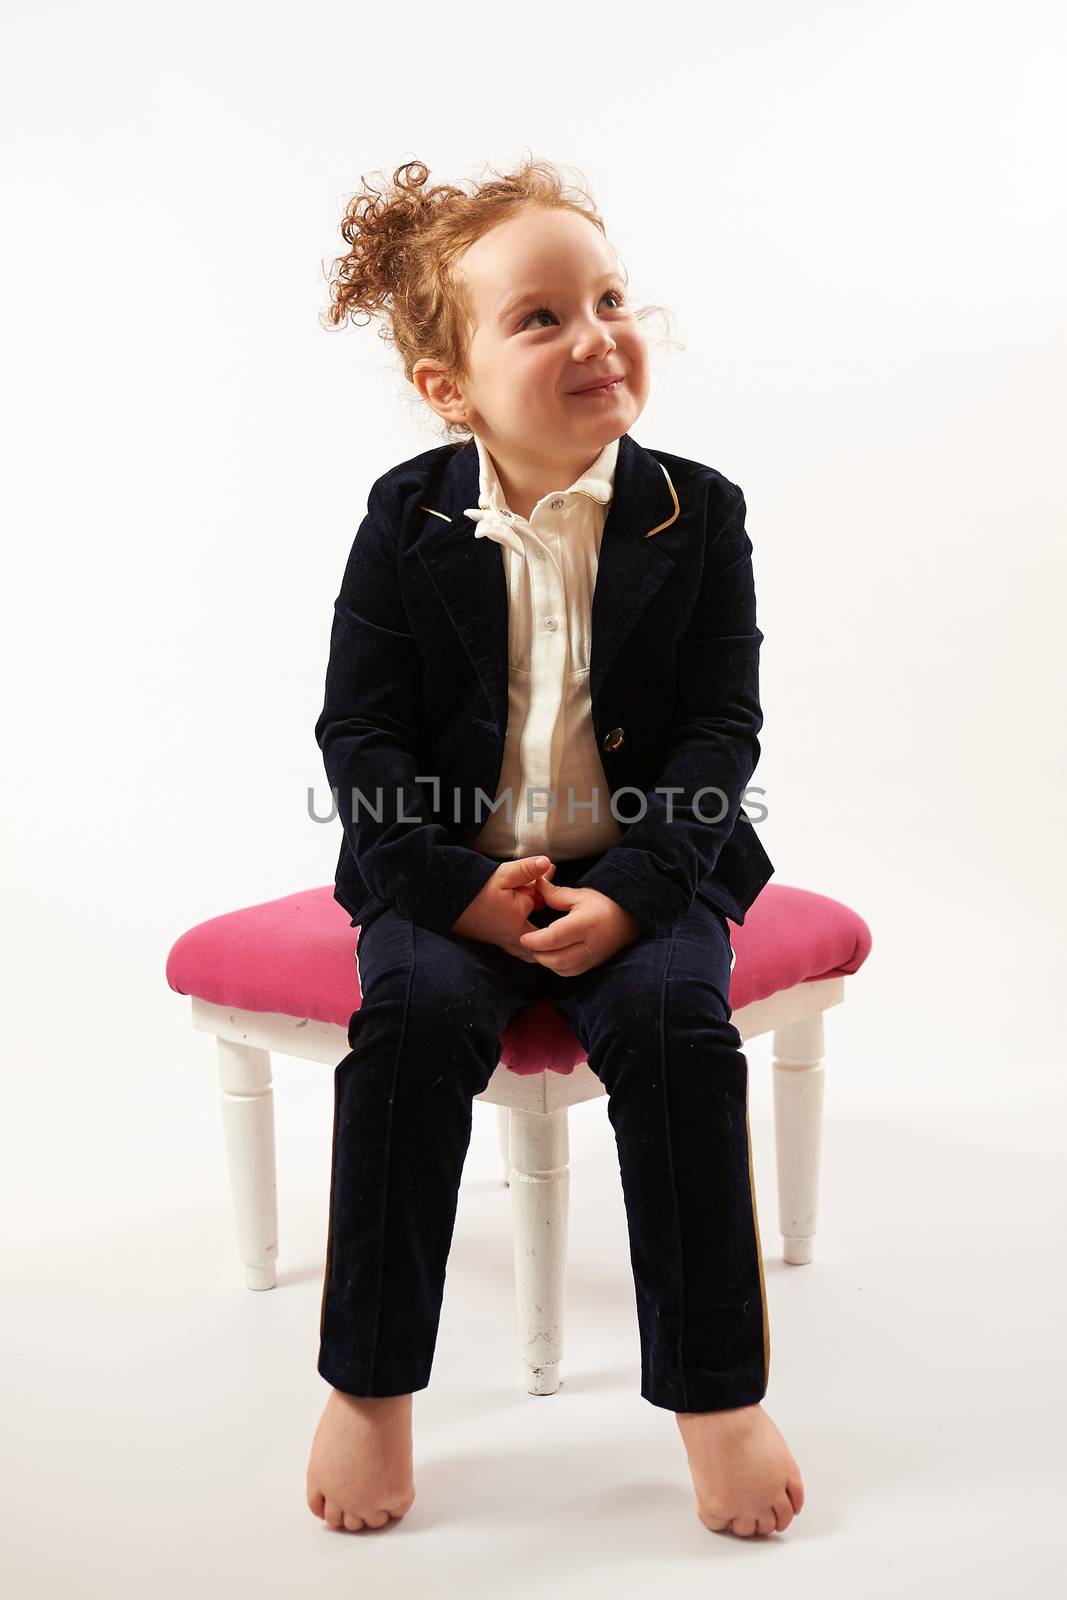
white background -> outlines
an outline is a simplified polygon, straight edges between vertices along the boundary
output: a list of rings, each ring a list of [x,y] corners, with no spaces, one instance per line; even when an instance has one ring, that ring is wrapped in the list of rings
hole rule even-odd
[[[677,1553],[676,1594],[704,1592],[707,1562],[732,1558],[731,1583],[820,1587],[850,1572],[874,1592],[941,1592],[947,1571],[1000,1591],[1008,1571],[1049,1592],[1053,1486],[1040,1439],[1063,1287],[1054,1231],[1062,1033],[1065,242],[1062,12],[1050,4],[714,4],[708,7],[175,4],[9,4],[0,22],[4,507],[6,1212],[15,1223],[4,1332],[17,1449],[3,1497],[21,1594],[143,1593],[145,1579],[182,1594],[199,1560],[282,1595],[285,1559],[323,1594],[375,1569],[391,1593],[422,1592],[445,1544],[467,1590],[520,1586],[529,1539],[556,1593],[627,1592],[610,1549],[629,1560],[634,1594]],[[455,1362],[419,1401],[455,1450],[454,1376],[495,1360],[511,1417],[482,1416],[473,1461],[458,1459],[388,1541],[331,1539],[302,1503],[302,1470],[324,1386],[314,1371],[328,1175],[331,1073],[281,1058],[276,1063],[282,1255],[276,1293],[246,1293],[233,1246],[211,1047],[163,976],[170,944],[205,918],[332,880],[340,830],[308,819],[307,789],[328,795],[316,742],[333,598],[374,477],[445,438],[372,326],[327,333],[320,322],[345,199],[367,177],[421,158],[436,182],[469,183],[532,152],[587,180],[640,301],[667,306],[681,348],[659,357],[637,441],[712,464],[745,489],[763,644],[763,838],[776,878],[846,901],[869,922],[875,946],[828,1025],[825,1161],[817,1260],[801,1274],[779,1262],[767,1041],[752,1046],[752,1118],[777,1365],[767,1403],[806,1472],[809,1506],[782,1537],[775,1579],[751,1542],[710,1539],[694,1520],[678,1445],[636,1395],[636,1331],[612,1138],[600,1102],[573,1117],[575,1271],[584,1245],[612,1282],[625,1377],[596,1415],[621,1414],[607,1462],[580,1461],[514,1382],[506,1194],[496,1189],[495,1118],[478,1107],[445,1309]],[[886,1310],[828,1352],[859,1272]],[[544,1432],[544,1467],[505,1493],[500,1475],[525,1456],[531,1409]],[[667,1489],[628,1495],[625,1462],[655,1445]],[[477,1364],[459,1337],[478,1287],[495,1317]],[[469,1284],[481,1224],[501,1277]],[[526,1527],[515,1500],[551,1485]],[[874,1387],[887,1408],[855,1420]],[[886,1277],[922,1257],[922,1279]],[[72,1517],[84,1543],[58,1551]]]

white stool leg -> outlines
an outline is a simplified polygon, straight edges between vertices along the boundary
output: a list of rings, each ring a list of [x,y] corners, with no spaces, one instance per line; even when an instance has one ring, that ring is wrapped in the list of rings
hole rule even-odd
[[[818,1196],[824,1081],[824,1043],[823,1014],[818,1014],[773,1030],[773,1079],[779,1212],[785,1263],[803,1264],[812,1262]]]
[[[503,1172],[504,1185],[510,1185],[510,1108],[505,1105],[498,1105],[496,1109],[497,1113],[498,1133]]]
[[[510,1146],[513,1237],[518,1321],[521,1353],[529,1393],[539,1395],[554,1394],[560,1385],[569,1191],[569,1147],[567,1109],[548,1114],[510,1110]]]
[[[247,1287],[264,1291],[276,1285],[277,1209],[273,1096],[269,1051],[219,1038],[217,1044],[223,1126],[240,1256],[244,1262]]]

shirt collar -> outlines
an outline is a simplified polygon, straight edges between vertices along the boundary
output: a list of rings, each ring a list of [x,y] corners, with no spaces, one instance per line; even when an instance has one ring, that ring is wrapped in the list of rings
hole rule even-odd
[[[572,483],[568,489],[549,491],[541,500],[548,500],[557,495],[567,495],[579,492],[606,506],[612,500],[619,441],[617,437],[608,443],[587,471]],[[479,461],[479,509],[498,512],[508,509],[492,458],[480,438],[474,435]]]

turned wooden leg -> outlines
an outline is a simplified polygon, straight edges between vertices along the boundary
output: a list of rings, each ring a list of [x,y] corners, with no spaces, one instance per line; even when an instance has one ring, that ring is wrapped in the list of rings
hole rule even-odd
[[[517,1109],[510,1110],[510,1143],[512,1214],[517,1307],[521,1355],[529,1393],[539,1395],[553,1394],[560,1387],[569,1189],[569,1149],[567,1109],[548,1114],[532,1113]]]
[[[780,1232],[783,1237],[785,1263],[804,1264],[812,1261],[817,1209],[824,1084],[824,1043],[823,1014],[819,1014],[775,1029],[773,1037],[773,1081]]]
[[[508,1106],[500,1105],[496,1107],[499,1143],[505,1185],[510,1185],[510,1120],[511,1112]]]
[[[222,1116],[239,1251],[244,1263],[247,1287],[256,1291],[276,1286],[277,1209],[273,1096],[269,1051],[219,1038],[217,1042]]]

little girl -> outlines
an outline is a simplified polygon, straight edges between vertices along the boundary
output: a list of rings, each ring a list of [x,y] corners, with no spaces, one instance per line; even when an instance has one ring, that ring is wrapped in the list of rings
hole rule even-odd
[[[330,319],[383,310],[409,379],[447,428],[448,442],[394,466],[373,483],[336,600],[323,710],[315,729],[344,830],[334,895],[353,917],[362,1000],[336,1073],[330,1212],[317,1370],[332,1386],[307,1465],[307,1504],[333,1528],[381,1528],[413,1504],[412,1394],[429,1382],[473,1104],[499,1064],[503,1028],[518,1009],[548,994],[567,1017],[605,1088],[618,1151],[638,1308],[643,1398],[676,1414],[703,1524],[747,1537],[784,1529],[804,1504],[799,1467],[763,1406],[770,1356],[766,1295],[751,1166],[747,1064],[729,1007],[730,935],[774,870],[740,804],[760,754],[759,643],[744,495],[713,467],[637,444],[629,432],[649,395],[648,348],[617,257],[587,193],[567,187],[549,162],[530,162],[467,193],[445,184],[426,190],[427,168],[414,161],[348,205]]]

